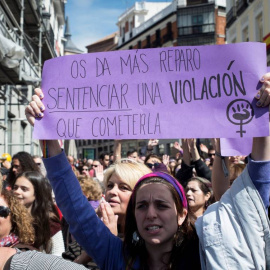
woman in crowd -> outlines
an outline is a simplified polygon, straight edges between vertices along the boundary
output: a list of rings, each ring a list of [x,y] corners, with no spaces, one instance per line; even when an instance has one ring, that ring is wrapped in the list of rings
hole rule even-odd
[[[79,175],[78,180],[82,189],[83,193],[86,197],[94,209],[97,209],[100,203],[100,199],[102,198],[102,191],[101,187],[99,183],[88,176],[80,176]]]
[[[12,193],[14,192],[3,189],[0,194],[0,247],[14,247],[24,249],[34,249],[30,246],[34,243],[35,239],[34,229],[32,225],[33,219],[29,214],[24,206],[19,203],[17,197]]]
[[[195,217],[196,218],[203,215],[208,206],[214,202],[214,197],[211,182],[208,180],[204,178],[200,177],[192,177],[187,183],[185,190],[189,208],[189,210]]]
[[[166,165],[162,162],[162,160],[158,155],[151,153],[150,154],[146,156],[144,163],[146,166],[150,168],[153,172],[158,171],[160,171],[168,173],[168,169]]]
[[[104,223],[114,235],[122,238],[125,225],[126,215],[126,211],[128,203],[134,187],[138,179],[148,173],[152,171],[145,166],[145,165],[129,159],[121,159],[107,169],[104,176],[105,192],[105,201],[101,201],[99,215]],[[86,265],[91,259],[83,252],[74,262],[79,263]]]
[[[135,161],[127,159],[122,159],[109,167],[106,171],[104,176],[105,190],[105,200],[109,203],[101,205],[108,208],[108,204],[111,208],[114,214],[118,216],[118,223],[117,221],[118,229],[118,234],[120,233],[122,235],[124,228],[125,224],[126,212],[127,207],[132,191],[135,185],[139,178],[151,171],[144,165]]]
[[[50,157],[44,160],[49,178],[53,186],[58,204],[70,223],[71,231],[78,241],[95,260],[101,269],[163,269],[194,269],[198,268],[196,252],[198,245],[196,241],[191,241],[195,235],[188,220],[186,198],[182,188],[172,176],[162,173],[148,174],[140,179],[134,189],[129,203],[125,225],[125,236],[124,247],[121,240],[113,235],[98,218],[82,193],[81,189],[57,141],[46,141]],[[270,137],[254,138],[252,151],[248,166],[218,203],[211,205],[196,222],[196,227],[200,242],[200,252],[202,269],[239,269],[239,264],[244,269],[268,269],[270,265],[269,221],[264,210],[269,206],[270,172]],[[29,121],[33,124],[35,115],[39,113],[42,105],[35,96],[35,102],[25,111]],[[269,105],[269,91],[267,83],[261,93],[260,106]],[[39,97],[42,90],[36,90]],[[263,78],[269,80],[269,74]],[[241,243],[241,250],[239,253],[239,243]],[[189,260],[187,254],[192,254]],[[60,170],[54,170],[55,166]]]
[[[23,152],[19,152],[12,157],[12,166],[10,169],[7,180],[8,184],[12,187],[13,186],[18,175],[24,172],[29,171],[33,171],[40,172],[40,170],[39,166],[35,163],[32,157],[29,153],[22,151]]]
[[[34,247],[44,252],[60,256],[64,250],[63,236],[62,235],[61,226],[57,209],[53,202],[52,195],[52,190],[49,182],[41,173],[37,172],[24,172],[18,176],[13,186],[14,193],[17,197],[21,204],[25,206],[31,215],[33,219],[33,223],[35,231],[35,240]]]

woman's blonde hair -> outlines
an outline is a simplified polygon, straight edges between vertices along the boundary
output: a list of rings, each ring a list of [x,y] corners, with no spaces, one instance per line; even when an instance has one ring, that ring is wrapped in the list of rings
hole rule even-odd
[[[11,232],[18,236],[19,238],[20,243],[29,244],[33,244],[35,241],[35,233],[32,223],[33,225],[33,219],[29,212],[27,210],[24,205],[20,204],[18,200],[11,190],[10,191],[3,189],[1,193],[2,198],[3,197],[11,211],[10,214],[12,226]]]
[[[101,187],[98,183],[88,176],[80,176],[76,179],[78,179],[83,192],[89,201],[90,200],[96,201],[101,199],[102,195],[102,191]]]
[[[115,163],[109,167],[106,171],[104,175],[104,178],[105,190],[109,180],[114,173],[123,181],[127,184],[129,185],[132,190],[139,179],[144,175],[152,172],[147,166],[142,163],[137,163],[139,162],[129,159],[121,159],[120,161]]]

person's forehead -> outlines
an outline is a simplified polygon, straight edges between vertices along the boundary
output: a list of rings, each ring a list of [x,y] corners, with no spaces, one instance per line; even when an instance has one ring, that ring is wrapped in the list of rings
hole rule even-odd
[[[169,189],[165,184],[161,183],[148,183],[142,185],[137,192],[137,200],[150,198],[151,197],[154,199],[173,200],[171,192]]]
[[[13,159],[12,162],[13,164],[20,165],[20,161],[17,159]]]
[[[124,180],[115,172],[113,172],[111,176],[108,180],[108,182],[112,182],[118,184],[118,185],[121,184],[129,184]]]
[[[17,178],[15,184],[16,185],[24,186],[27,187],[31,187],[33,186],[31,182],[25,177],[21,176],[22,177]]]
[[[198,181],[195,180],[193,181],[188,182],[187,187],[192,188],[200,188]]]
[[[42,159],[37,157],[35,158],[34,159],[35,162],[40,162],[40,164],[42,160],[40,160]]]

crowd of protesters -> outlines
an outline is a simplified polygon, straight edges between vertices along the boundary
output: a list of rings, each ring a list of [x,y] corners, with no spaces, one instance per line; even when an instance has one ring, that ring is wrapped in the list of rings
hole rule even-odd
[[[57,141],[41,141],[49,156],[43,158],[24,152],[17,153],[12,157],[4,153],[1,158],[0,191],[0,269],[241,269],[270,269],[270,243],[269,216],[268,212],[270,185],[270,137],[253,138],[253,148],[250,156],[223,157],[221,152],[219,139],[211,139],[208,146],[195,139],[183,139],[173,145],[176,154],[172,156],[155,154],[155,147],[159,144],[159,140],[149,140],[146,148],[139,151],[130,148],[124,157],[121,150],[121,141],[116,139],[113,153],[102,153],[97,160],[78,159],[64,154]],[[26,115],[30,124],[34,124],[35,116],[41,113],[43,92],[36,88],[36,95],[32,103],[26,107]],[[263,86],[256,97],[259,101],[258,106],[267,106],[270,102],[269,74],[265,74]]]

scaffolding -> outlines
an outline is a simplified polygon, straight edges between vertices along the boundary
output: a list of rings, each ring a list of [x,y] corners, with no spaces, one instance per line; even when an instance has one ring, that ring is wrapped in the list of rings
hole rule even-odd
[[[7,39],[9,44],[22,48],[24,54],[22,58],[18,60],[18,65],[10,67],[0,58],[0,138],[4,138],[0,142],[0,155],[7,152],[13,154],[22,150],[30,152],[32,154],[39,154],[39,147],[38,143],[32,140],[32,127],[28,124],[24,115],[24,108],[30,101],[35,87],[40,86],[42,66],[45,60],[56,57],[55,42],[54,32],[50,24],[50,15],[45,9],[44,0],[18,0],[14,1],[6,0],[0,0],[0,40]],[[61,16],[64,17],[64,0],[54,0],[48,2],[50,7],[57,6],[59,12],[62,12]],[[6,54],[7,60],[11,60],[13,51],[10,47],[10,53]],[[55,18],[59,18],[59,14],[55,14]],[[0,47],[0,57],[1,55],[1,45]]]

